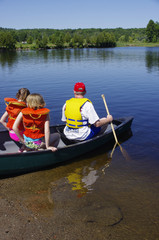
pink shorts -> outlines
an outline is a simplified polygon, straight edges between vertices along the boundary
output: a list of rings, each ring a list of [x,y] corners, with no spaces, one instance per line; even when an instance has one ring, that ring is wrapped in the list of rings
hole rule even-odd
[[[11,139],[13,139],[13,140],[18,142],[19,140],[19,139],[13,130],[10,130],[9,133]],[[21,131],[20,133],[22,137],[24,132],[24,131]]]

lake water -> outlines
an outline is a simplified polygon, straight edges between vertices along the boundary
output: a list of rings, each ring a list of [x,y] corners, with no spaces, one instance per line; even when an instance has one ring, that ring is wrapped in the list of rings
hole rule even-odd
[[[159,109],[159,48],[131,47],[127,48],[97,49],[75,49],[35,51],[0,52],[0,116],[5,110],[4,97],[14,97],[19,88],[26,87],[32,92],[36,92],[42,94],[51,113],[51,124],[61,123],[61,110],[65,100],[73,97],[73,85],[80,80],[86,84],[88,98],[92,101],[99,116],[106,116],[106,111],[100,94],[104,94],[110,111],[114,118],[125,116],[134,116],[132,127],[132,137],[122,143],[123,148],[127,151],[130,157],[129,161],[125,160],[118,147],[115,150],[111,162],[109,162],[109,152],[102,152],[96,155],[84,157],[78,161],[46,171],[39,172],[1,181],[9,186],[1,189],[2,196],[7,199],[17,199],[28,209],[47,221],[48,217],[57,223],[58,228],[53,230],[58,239],[75,239],[76,233],[80,234],[78,239],[124,239],[135,240],[146,239],[150,240],[159,239],[159,232],[157,227],[159,223],[159,195],[158,191],[159,183],[159,129],[158,125]],[[38,196],[38,205],[32,206],[38,191],[45,193]],[[75,224],[75,228],[72,232],[71,224]],[[10,188],[9,181],[13,182]],[[48,233],[52,231],[50,226]],[[22,185],[23,180],[26,184]]]

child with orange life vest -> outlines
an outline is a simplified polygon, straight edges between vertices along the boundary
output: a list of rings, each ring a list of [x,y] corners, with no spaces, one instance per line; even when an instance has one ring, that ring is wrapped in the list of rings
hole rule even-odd
[[[49,149],[53,151],[57,151],[57,146],[59,142],[60,137],[58,133],[56,133],[52,134],[52,143],[50,143],[50,123],[49,114],[50,110],[46,108],[44,108],[45,104],[45,102],[43,98],[40,94],[34,93],[28,96],[26,100],[27,104],[27,108],[23,109],[19,115],[18,116],[13,126],[13,129],[19,138],[22,143],[26,146],[27,150],[37,150],[40,148]],[[19,126],[23,121],[24,128],[24,132],[23,136],[21,136],[19,130]],[[44,139],[45,137],[45,141],[44,143]]]
[[[24,107],[25,109],[26,107],[26,99],[27,97],[30,93],[28,89],[26,88],[22,88],[20,89],[19,89],[16,95],[16,98],[18,99],[10,98],[5,98],[4,100],[7,106],[6,109],[5,113],[2,116],[0,120],[0,121],[6,129],[8,129],[10,137],[15,141],[19,142],[19,138],[16,135],[12,128],[13,128],[13,125],[18,115]],[[22,122],[19,126],[19,130],[21,135],[23,134],[24,128]],[[7,121],[8,118],[8,123]]]

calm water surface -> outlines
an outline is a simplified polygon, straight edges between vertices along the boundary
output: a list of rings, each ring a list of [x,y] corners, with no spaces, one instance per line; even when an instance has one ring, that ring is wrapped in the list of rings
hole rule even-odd
[[[46,218],[46,215],[57,221],[59,228],[55,232],[58,239],[64,239],[60,229],[67,224],[72,224],[75,220],[79,226],[75,229],[74,234],[82,227],[84,235],[80,235],[79,239],[96,239],[159,239],[159,234],[157,226],[159,222],[159,195],[158,191],[159,183],[159,129],[158,124],[159,110],[159,48],[150,48],[131,47],[127,48],[101,49],[59,50],[11,52],[5,53],[0,51],[0,88],[1,92],[0,99],[0,116],[5,111],[4,97],[14,97],[19,88],[26,87],[32,92],[37,92],[43,95],[48,107],[51,111],[51,124],[61,123],[61,110],[65,100],[73,96],[73,86],[78,81],[82,81],[86,84],[87,96],[93,103],[100,117],[104,116],[106,112],[101,95],[105,95],[110,112],[115,118],[130,115],[134,117],[132,128],[132,137],[121,144],[128,153],[131,160],[127,162],[123,157],[119,148],[115,149],[111,162],[109,161],[110,151],[102,151],[98,153],[83,157],[78,161],[47,171],[20,176],[13,179],[0,180],[9,186],[2,189],[2,196],[13,199],[18,197],[12,193],[16,191],[20,200],[26,207],[35,213]],[[63,232],[70,239],[76,239],[69,229],[67,233]],[[38,195],[38,204],[33,203],[38,193],[44,193]],[[69,214],[63,218],[61,212]],[[13,181],[10,189],[9,181]],[[96,234],[91,236],[90,232]],[[22,184],[23,180],[27,184]],[[68,221],[67,216],[71,216]]]

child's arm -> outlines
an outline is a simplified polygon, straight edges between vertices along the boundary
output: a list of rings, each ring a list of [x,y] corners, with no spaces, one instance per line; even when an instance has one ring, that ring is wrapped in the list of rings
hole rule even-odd
[[[53,151],[53,152],[57,150],[58,149],[52,146],[50,146],[50,118],[48,113],[47,119],[46,119],[44,128],[45,134],[45,139],[46,149],[49,149]]]
[[[22,113],[20,112],[17,117],[15,121],[13,126],[13,130],[16,134],[17,136],[24,145],[24,139],[21,135],[19,131],[18,127],[20,124],[22,120]]]
[[[8,117],[8,113],[6,110],[5,112],[2,116],[0,120],[0,122],[8,131],[9,129],[7,126],[7,122],[6,121]]]

